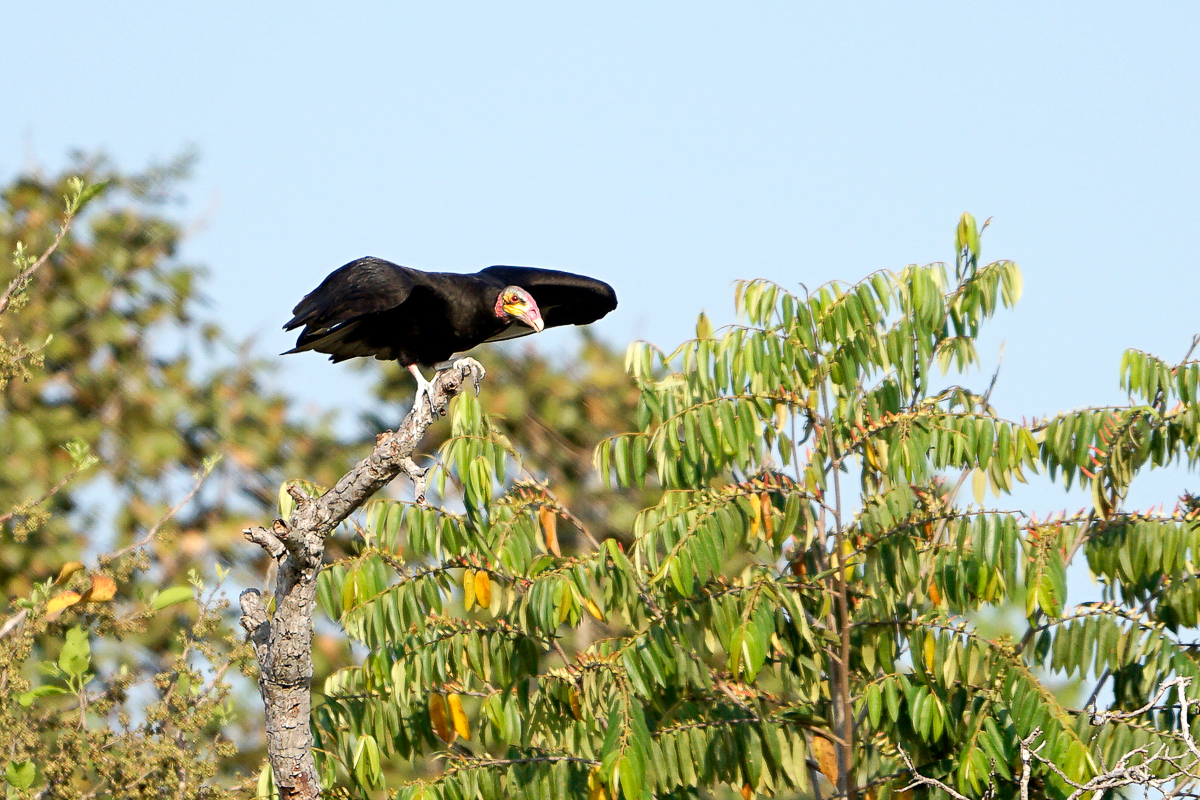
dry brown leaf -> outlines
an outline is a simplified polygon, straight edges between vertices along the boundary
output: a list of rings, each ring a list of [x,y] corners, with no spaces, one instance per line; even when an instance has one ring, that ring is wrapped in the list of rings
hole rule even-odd
[[[561,551],[557,535],[557,515],[551,507],[544,505],[539,508],[538,517],[542,529],[547,550],[556,556],[561,557]]]
[[[452,742],[454,734],[450,729],[448,723],[446,702],[441,694],[435,693],[430,696],[429,703],[429,716],[434,733],[441,739],[448,743]]]
[[[91,578],[91,585],[85,592],[82,598],[83,602],[108,602],[112,600],[115,595],[117,590],[117,586],[113,578],[107,575],[101,574],[93,574]]]
[[[814,734],[812,738],[812,753],[816,758],[819,770],[834,786],[838,786],[838,764],[836,747],[832,741],[819,734]]]

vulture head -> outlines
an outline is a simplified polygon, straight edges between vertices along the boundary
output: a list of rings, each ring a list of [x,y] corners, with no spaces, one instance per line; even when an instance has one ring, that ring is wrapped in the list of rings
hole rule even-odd
[[[545,326],[540,309],[530,294],[520,286],[506,286],[500,293],[497,299],[495,309],[496,316],[503,320],[514,319],[523,323],[537,332],[541,332]]]

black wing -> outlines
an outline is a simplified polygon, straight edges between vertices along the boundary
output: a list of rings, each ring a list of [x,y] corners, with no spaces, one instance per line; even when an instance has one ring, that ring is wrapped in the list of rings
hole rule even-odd
[[[538,305],[546,328],[567,325],[582,325],[595,322],[616,308],[617,300],[615,292],[609,284],[589,277],[554,270],[514,266],[491,266],[481,271],[482,275],[494,276],[505,284],[518,286],[528,291]]]
[[[356,332],[363,318],[396,308],[408,299],[415,286],[413,271],[379,258],[365,257],[350,262],[331,273],[317,288],[303,298],[293,310],[294,317],[283,327],[287,331],[303,326],[295,347],[284,354],[316,349],[333,355],[336,360],[362,355],[371,355],[375,352]]]
[[[327,329],[364,315],[392,309],[404,302],[413,289],[414,281],[409,269],[376,257],[363,257],[350,262],[329,274],[319,286],[303,298],[293,309],[293,318],[284,326],[284,330],[292,330],[302,325],[316,330]]]

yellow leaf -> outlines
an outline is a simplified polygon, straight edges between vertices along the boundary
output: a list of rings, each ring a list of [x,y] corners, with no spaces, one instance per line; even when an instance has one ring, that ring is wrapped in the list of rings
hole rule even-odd
[[[876,472],[883,472],[882,467],[880,463],[876,449],[871,441],[867,440],[864,444],[864,453],[866,462],[871,469]]]
[[[46,620],[52,621],[58,618],[64,610],[80,602],[81,598],[80,593],[73,591],[65,591],[50,599],[47,604],[46,611]]]
[[[599,776],[599,766],[589,774],[588,781],[588,800],[605,800],[608,795],[606,789]]]
[[[464,609],[469,612],[474,605],[476,597],[475,582],[476,580],[474,571],[470,569],[465,569],[463,574],[462,585],[464,593]]]
[[[461,699],[457,694],[448,694],[448,702],[451,718],[454,728],[458,735],[467,741],[471,738],[469,721],[463,709]]]
[[[74,561],[63,564],[55,581],[56,586],[64,583],[74,574],[79,571],[84,569],[84,564]]]
[[[924,643],[924,658],[926,667],[928,671],[933,672],[936,664],[936,643],[932,636],[926,636]]]
[[[762,511],[761,500],[758,495],[751,495],[749,498],[753,512],[753,520],[750,535],[757,536],[762,527],[762,519],[763,515]]]
[[[987,486],[987,478],[986,474],[983,470],[975,469],[972,475],[972,487],[974,499],[977,505],[982,505],[985,498],[985,493]]]
[[[539,521],[543,531],[545,543],[548,551],[552,553],[556,556],[561,556],[561,552],[557,534],[557,515],[551,507],[543,505],[538,509]]]
[[[603,622],[605,619],[603,613],[596,603],[591,598],[585,598],[584,605],[590,614],[598,620]]]
[[[583,721],[583,713],[579,694],[576,688],[572,686],[569,690],[569,700],[572,713],[576,720]]]
[[[450,729],[447,722],[447,710],[445,700],[441,694],[434,693],[429,698],[429,716],[434,733],[445,742],[450,743],[454,734]]]
[[[91,578],[91,585],[85,592],[82,598],[83,602],[110,602],[116,594],[117,586],[113,578],[107,575],[101,574],[93,574]]]
[[[851,581],[853,576],[856,565],[862,561],[861,556],[856,554],[856,546],[849,538],[845,538],[842,542],[841,552],[843,557],[838,562],[844,564],[843,574],[846,581]]]
[[[812,752],[816,758],[819,770],[834,786],[838,786],[838,764],[836,746],[822,735],[816,734],[812,738]]]
[[[760,498],[760,506],[764,533],[768,541],[773,538],[773,517],[772,513],[773,507],[768,493],[763,492]]]
[[[486,571],[480,570],[475,573],[475,599],[479,606],[486,609],[490,607],[491,603],[491,588],[490,577]]]

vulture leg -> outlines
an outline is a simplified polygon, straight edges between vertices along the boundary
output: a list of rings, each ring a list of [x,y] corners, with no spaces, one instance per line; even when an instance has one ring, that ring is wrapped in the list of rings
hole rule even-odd
[[[414,377],[417,383],[417,388],[414,400],[414,409],[423,400],[428,403],[431,413],[436,417],[438,412],[433,406],[433,402],[431,394],[432,387],[432,383],[423,376],[415,364],[411,364],[406,367]]]

